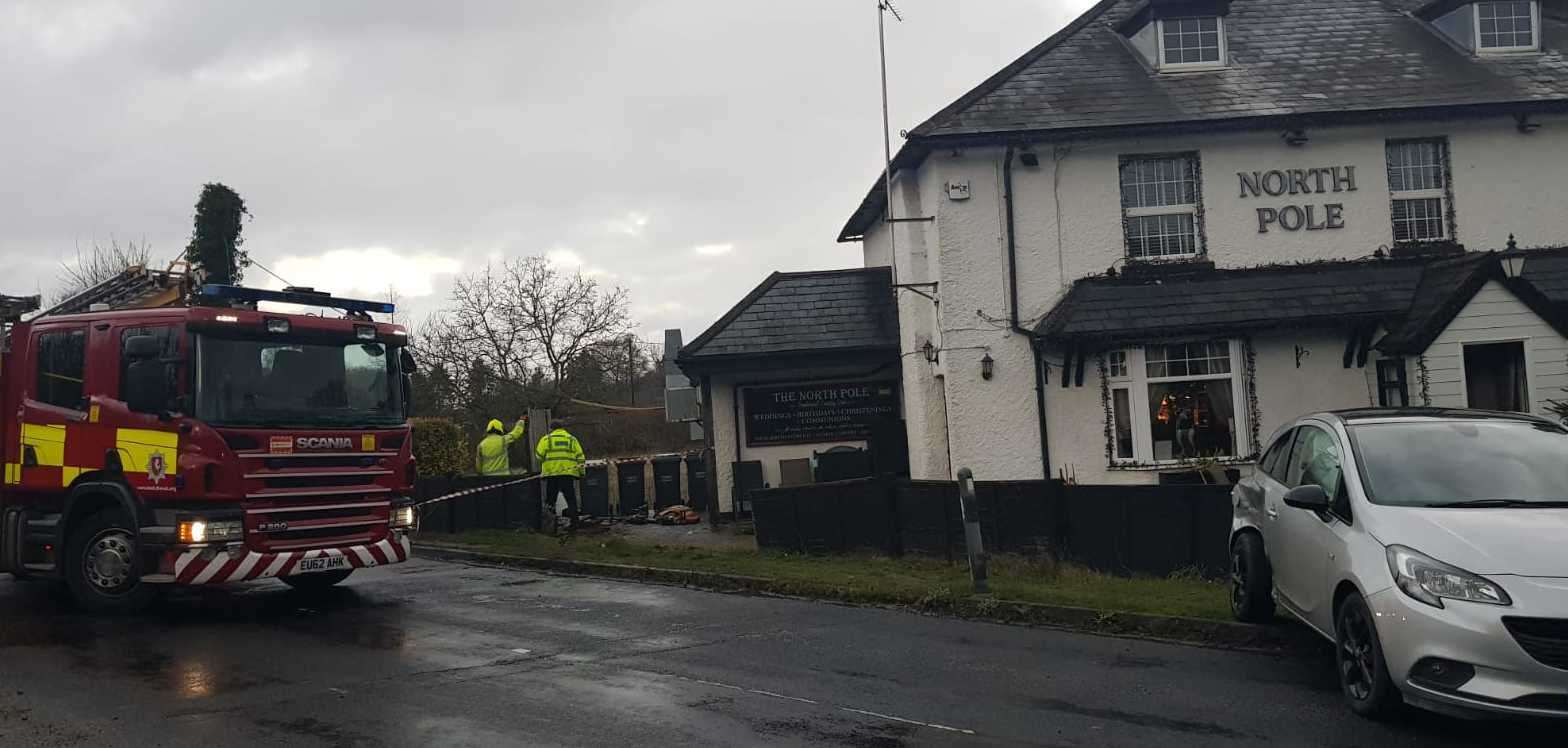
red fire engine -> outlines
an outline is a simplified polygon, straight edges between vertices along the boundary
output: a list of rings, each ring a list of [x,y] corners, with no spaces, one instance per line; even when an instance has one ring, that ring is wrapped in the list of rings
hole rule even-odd
[[[411,495],[415,471],[407,418],[412,361],[402,327],[371,321],[370,313],[392,313],[391,304],[337,298],[305,288],[279,292],[205,285],[200,305],[47,314],[22,322],[14,298],[7,298],[11,323],[0,363],[0,439],[5,475],[0,490],[0,569],[21,578],[63,581],[81,606],[91,611],[128,611],[146,603],[160,586],[218,584],[274,577],[298,588],[329,587],[357,569],[405,561],[416,520]],[[260,301],[340,310],[331,317],[258,311]]]

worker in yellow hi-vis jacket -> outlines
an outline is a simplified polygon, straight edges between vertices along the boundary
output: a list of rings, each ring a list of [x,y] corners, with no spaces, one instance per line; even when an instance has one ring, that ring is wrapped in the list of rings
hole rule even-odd
[[[489,420],[486,435],[476,447],[476,471],[481,476],[500,476],[509,475],[511,471],[508,450],[510,445],[523,438],[526,432],[526,417],[518,420],[511,432],[505,432],[501,420]]]
[[[550,422],[551,431],[538,442],[535,451],[541,466],[541,474],[545,480],[544,502],[547,507],[553,508],[558,494],[566,500],[566,517],[571,528],[575,528],[577,519],[576,481],[582,477],[585,456],[579,441],[567,431],[565,422],[557,419]]]

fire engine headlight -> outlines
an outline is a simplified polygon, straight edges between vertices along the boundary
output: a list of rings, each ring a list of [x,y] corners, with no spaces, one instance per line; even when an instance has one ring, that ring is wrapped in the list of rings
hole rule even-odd
[[[239,521],[210,522],[205,520],[195,519],[180,521],[177,528],[177,541],[182,544],[197,544],[232,541],[242,539],[244,534],[243,522]]]
[[[414,527],[416,522],[416,516],[415,507],[410,505],[406,506],[394,507],[391,512],[389,520],[389,527],[393,529],[410,529]]]

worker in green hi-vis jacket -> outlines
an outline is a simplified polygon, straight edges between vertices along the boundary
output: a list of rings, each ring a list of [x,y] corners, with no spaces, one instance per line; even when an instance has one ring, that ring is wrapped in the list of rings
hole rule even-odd
[[[492,420],[488,423],[486,436],[480,441],[476,451],[476,471],[483,476],[502,476],[511,474],[508,447],[523,437],[526,431],[526,417],[518,420],[511,432],[503,432],[503,423],[499,420]]]

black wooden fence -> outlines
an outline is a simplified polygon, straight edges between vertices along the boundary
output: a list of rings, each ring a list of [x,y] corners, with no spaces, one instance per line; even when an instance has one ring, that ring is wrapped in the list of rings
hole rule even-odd
[[[523,527],[538,530],[541,526],[541,481],[514,483],[517,477],[422,478],[415,485],[416,502],[424,502],[458,492],[473,491],[444,501],[420,507],[420,534],[448,534],[477,529],[511,529]]]
[[[1107,573],[1164,575],[1194,568],[1209,576],[1227,572],[1230,519],[1229,486],[1068,486],[1058,481],[980,482],[976,486],[982,532],[989,553],[1050,554]],[[897,555],[908,553],[961,558],[965,552],[956,483],[873,478],[756,491],[751,494],[758,545],[766,549],[813,553],[868,551]]]

